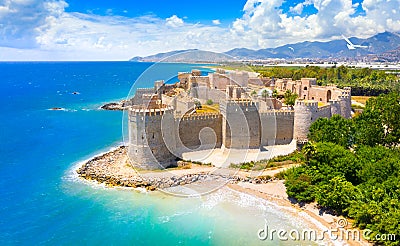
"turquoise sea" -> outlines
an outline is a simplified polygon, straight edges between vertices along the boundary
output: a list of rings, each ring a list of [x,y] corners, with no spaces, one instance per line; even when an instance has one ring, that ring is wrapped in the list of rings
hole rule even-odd
[[[197,245],[298,245],[300,242],[260,241],[257,237],[258,230],[264,227],[265,219],[277,229],[302,228],[303,221],[292,217],[284,211],[268,202],[224,188],[205,196],[194,198],[181,198],[159,193],[142,193],[130,190],[110,189],[78,180],[73,170],[80,162],[120,144],[125,134],[122,113],[98,110],[103,103],[126,97],[135,81],[139,78],[134,87],[151,87],[154,80],[161,79],[172,82],[178,71],[189,71],[199,65],[185,64],[160,64],[140,77],[143,72],[150,67],[152,63],[112,62],[56,62],[20,63],[0,63],[0,198],[0,245]],[[47,110],[54,107],[65,109],[60,111]]]

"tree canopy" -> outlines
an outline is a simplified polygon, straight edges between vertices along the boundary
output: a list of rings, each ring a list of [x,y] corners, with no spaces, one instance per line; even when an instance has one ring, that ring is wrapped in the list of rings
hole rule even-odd
[[[305,164],[295,168],[289,169],[284,173],[288,195],[302,202],[317,201],[320,206],[332,209],[338,213],[354,219],[354,224],[362,229],[369,229],[372,233],[369,238],[373,239],[378,234],[392,234],[397,235],[396,239],[391,241],[387,240],[375,241],[381,244],[390,245],[399,245],[400,237],[400,139],[399,133],[400,129],[400,97],[398,93],[394,92],[369,100],[363,113],[353,119],[345,119],[339,116],[334,116],[330,119],[320,118],[310,126],[309,142],[304,146],[302,152],[304,156]]]

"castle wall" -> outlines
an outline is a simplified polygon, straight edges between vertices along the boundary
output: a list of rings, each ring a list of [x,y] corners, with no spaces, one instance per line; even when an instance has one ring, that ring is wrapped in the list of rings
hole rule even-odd
[[[247,87],[248,85],[249,74],[246,72],[240,71],[232,71],[230,72],[229,73],[229,77],[231,81],[230,84],[233,85],[237,85],[241,87]]]
[[[341,112],[340,101],[336,100],[331,100],[329,101],[331,108],[330,106],[331,112],[331,116],[336,115],[334,114],[341,115]]]
[[[134,105],[138,105],[143,104],[143,95],[146,94],[154,94],[155,92],[154,88],[137,88],[134,97],[131,99],[131,103]]]
[[[214,115],[197,115],[179,118],[175,118],[175,129],[177,138],[176,139],[176,148],[181,150],[186,149],[190,151],[201,147],[201,149],[220,148],[222,143],[222,117],[219,113]]]
[[[331,100],[338,99],[339,96],[342,95],[342,90],[337,88],[336,86],[313,86],[309,89],[309,93],[307,98],[305,99],[319,101],[324,102],[328,102]]]
[[[180,86],[185,89],[188,89],[189,83],[189,78],[191,75],[191,73],[186,73],[180,72],[182,73],[178,73],[178,77]]]
[[[244,101],[240,100],[232,101],[234,100],[229,100],[220,104],[220,109],[222,114],[225,119],[222,124],[222,143],[224,147],[228,148],[239,149],[256,148],[260,148],[260,133],[261,129],[258,110],[258,103],[251,101],[246,100]]]
[[[278,110],[282,108],[282,102],[280,101],[275,98],[265,98],[267,99],[261,98],[259,104],[259,111],[261,112],[273,110]]]
[[[264,112],[260,113],[261,135],[261,146],[280,144],[288,144],[292,141],[293,137],[294,112],[294,111],[286,111],[274,111]]]
[[[215,89],[224,90],[225,90],[226,86],[230,84],[230,79],[228,78],[226,74],[213,73],[209,73],[210,87]]]
[[[251,84],[260,86],[264,86],[268,87],[271,86],[271,85],[273,81],[271,78],[255,77],[250,77],[248,80],[248,84]]]
[[[184,114],[189,111],[193,109],[194,107],[195,106],[193,101],[191,100],[187,100],[183,98],[177,97],[171,97],[164,94],[162,94],[162,99],[163,103],[170,106],[174,108],[175,112],[176,115]]]
[[[210,85],[210,81],[208,76],[190,76],[189,79],[190,88],[196,87],[203,86],[209,87]]]
[[[319,118],[330,118],[331,116],[331,105],[325,105],[327,106],[319,107],[317,112],[315,116],[316,119],[315,120]]]

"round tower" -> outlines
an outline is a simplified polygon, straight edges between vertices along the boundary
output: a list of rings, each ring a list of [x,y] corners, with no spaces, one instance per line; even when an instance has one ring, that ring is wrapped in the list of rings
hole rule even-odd
[[[174,164],[175,157],[171,152],[175,145],[174,142],[175,137],[174,132],[174,122],[173,107],[153,108],[150,109],[137,107],[139,108],[130,108],[128,113],[129,121],[129,138],[128,155],[133,166],[142,169],[162,169]]]
[[[318,110],[318,102],[312,101],[296,100],[296,102],[294,108],[295,112],[294,117],[294,138],[298,141],[302,141],[307,139],[307,137],[311,123],[315,121]]]
[[[345,93],[343,95],[339,96],[338,97],[340,104],[340,108],[342,117],[347,118],[351,118],[351,96]]]

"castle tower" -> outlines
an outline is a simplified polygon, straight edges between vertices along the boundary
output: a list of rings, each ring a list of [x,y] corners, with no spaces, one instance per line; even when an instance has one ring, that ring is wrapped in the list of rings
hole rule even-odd
[[[162,169],[173,164],[175,156],[171,153],[175,145],[175,137],[173,129],[174,129],[174,125],[173,108],[165,106],[161,108],[152,108],[138,107],[129,109],[128,113],[129,121],[129,138],[128,155],[133,166],[142,169]]]
[[[260,135],[261,130],[259,114],[258,110],[259,106],[257,102],[249,100],[237,99],[239,100],[227,100],[220,105],[220,109],[223,116],[222,129],[222,143],[223,147],[237,149],[260,148],[261,134]]]
[[[341,115],[345,118],[351,118],[351,88],[349,87],[345,87],[343,90],[342,95],[340,96],[338,96],[339,102],[340,100]]]
[[[295,112],[294,119],[294,138],[298,141],[306,140],[309,130],[311,124],[316,120],[318,111],[318,102],[313,101],[309,101],[297,100],[294,107]]]

